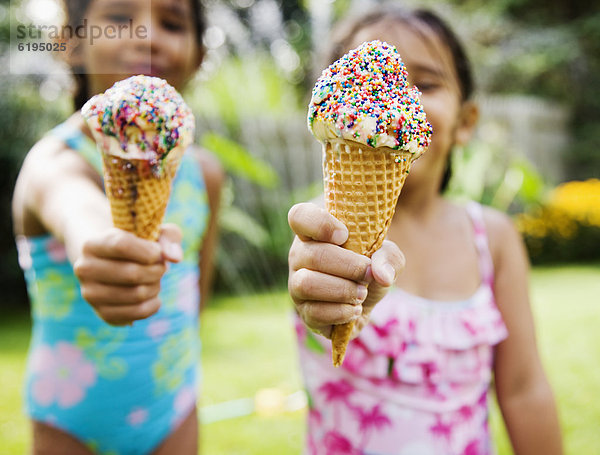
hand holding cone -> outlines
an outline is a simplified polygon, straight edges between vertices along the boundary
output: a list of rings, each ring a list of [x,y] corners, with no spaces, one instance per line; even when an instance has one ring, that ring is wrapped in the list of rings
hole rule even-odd
[[[309,129],[323,145],[323,162],[326,209],[348,227],[349,235],[344,247],[369,257],[381,246],[393,217],[398,198],[412,162],[422,154],[429,145],[432,131],[420,102],[420,93],[417,88],[408,86],[406,70],[395,48],[379,41],[372,41],[352,50],[325,70],[314,87],[308,115]],[[333,364],[337,367],[341,365],[354,328],[354,322],[334,326],[332,333]]]
[[[162,79],[145,76],[135,76],[118,82],[103,94],[97,95],[88,101],[81,110],[103,156],[105,191],[110,203],[113,222],[116,227],[135,233],[139,237],[151,240],[157,240],[171,190],[172,182],[186,147],[192,142],[195,123],[194,116],[177,91]]]

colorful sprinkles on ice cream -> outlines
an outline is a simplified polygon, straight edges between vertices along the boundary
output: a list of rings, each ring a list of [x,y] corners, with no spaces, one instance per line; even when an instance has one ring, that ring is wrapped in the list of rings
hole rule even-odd
[[[415,159],[423,153],[430,143],[432,131],[420,101],[420,93],[416,87],[409,87],[407,80],[407,72],[399,54],[395,48],[387,43],[375,40],[363,44],[345,55],[323,71],[313,90],[308,115],[309,128],[321,142],[337,138],[358,142],[373,147],[388,147],[395,150],[404,150],[412,152]]]
[[[180,145],[189,143],[195,127],[194,116],[179,93],[163,79],[140,75],[117,82],[103,94],[96,95],[83,106],[82,113],[88,122],[95,137],[102,135],[115,138],[121,147],[114,147],[104,152],[128,158],[162,161],[171,150]]]

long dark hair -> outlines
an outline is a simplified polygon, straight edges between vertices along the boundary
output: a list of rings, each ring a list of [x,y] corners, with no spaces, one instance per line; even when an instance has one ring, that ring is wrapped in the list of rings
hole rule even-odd
[[[416,29],[420,26],[432,31],[449,49],[458,79],[461,101],[464,102],[470,99],[474,91],[474,82],[470,62],[461,41],[444,20],[434,13],[425,9],[418,9],[410,11],[393,6],[379,8],[367,14],[347,21],[340,24],[333,33],[333,44],[328,57],[329,63],[335,61],[347,52],[355,35],[360,31],[368,27],[381,22],[399,22],[412,26]],[[440,194],[447,189],[451,177],[452,165],[450,155],[448,159],[440,187]]]
[[[79,26],[83,25],[85,15],[89,7],[93,0],[63,0],[66,16],[66,25],[74,29]],[[83,68],[71,68],[75,82],[75,92],[73,98],[75,110],[79,110],[86,103],[89,97],[89,86],[86,73]],[[203,36],[206,29],[206,22],[203,5],[201,0],[190,0],[191,2],[197,41],[198,45],[202,48],[203,44]]]

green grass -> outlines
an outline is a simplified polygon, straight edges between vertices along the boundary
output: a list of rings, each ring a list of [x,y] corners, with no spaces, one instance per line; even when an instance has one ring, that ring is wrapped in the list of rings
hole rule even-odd
[[[286,412],[277,408],[265,408],[264,412],[218,420],[227,414],[236,415],[252,404],[257,392],[274,389],[283,397],[301,388],[292,326],[290,320],[290,303],[284,291],[261,296],[234,298],[220,297],[204,312],[202,320],[203,362],[202,403],[206,424],[201,428],[203,455],[284,455],[301,453],[304,428],[304,411]],[[557,398],[567,455],[600,453],[600,403],[597,392],[600,377],[600,266],[570,266],[535,269],[532,274],[532,298],[541,354]],[[28,423],[21,412],[21,384],[28,341],[29,322],[26,314],[4,316],[0,323],[0,454],[25,454],[29,443]],[[498,411],[495,407],[492,411],[492,424],[500,455],[511,454]]]
[[[301,388],[291,315],[291,303],[285,291],[263,296],[219,299],[205,311],[202,318],[203,362],[203,383],[202,406],[244,398],[254,398],[257,392],[263,389],[278,389],[286,396]],[[247,455],[254,454],[298,454],[302,445],[304,426],[304,413],[299,412],[274,415],[253,415],[208,424],[202,430],[203,454]]]
[[[30,325],[28,315],[26,314],[5,316],[0,319],[0,454],[26,454],[30,436],[28,425],[22,411],[21,386],[25,367],[25,359],[29,338]]]
[[[566,454],[600,454],[600,432],[597,427],[600,420],[600,404],[598,390],[600,380],[600,265],[588,266],[537,267],[532,273],[531,297],[536,324],[538,345],[548,378],[553,387],[558,406]],[[500,455],[511,454],[497,406],[492,411],[492,427],[496,435]]]

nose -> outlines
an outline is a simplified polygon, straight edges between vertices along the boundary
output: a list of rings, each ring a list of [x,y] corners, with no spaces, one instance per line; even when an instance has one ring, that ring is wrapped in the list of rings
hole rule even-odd
[[[161,40],[161,29],[156,18],[153,17],[150,1],[148,4],[140,8],[141,10],[137,16],[138,18],[135,25],[136,29],[141,32],[136,34],[137,41],[136,46],[138,52],[145,54],[149,57],[156,55],[159,51]]]

